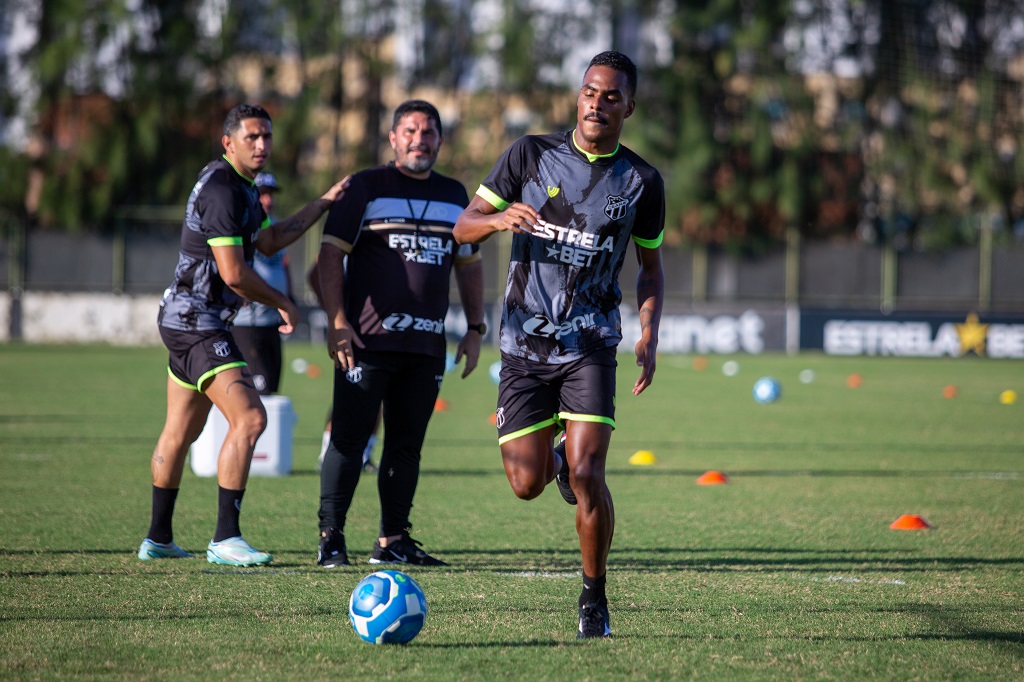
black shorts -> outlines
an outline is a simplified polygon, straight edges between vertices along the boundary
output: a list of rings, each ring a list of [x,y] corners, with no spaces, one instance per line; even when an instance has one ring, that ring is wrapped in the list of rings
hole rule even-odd
[[[229,332],[225,330],[187,332],[170,329],[160,326],[159,331],[164,344],[169,349],[169,376],[183,387],[202,392],[206,384],[218,373],[231,368],[247,366],[243,355]]]
[[[587,421],[607,424],[615,428],[616,347],[609,347],[592,353],[576,361],[560,364],[543,364],[502,353],[496,420],[500,444],[552,425],[564,426],[565,421]]]
[[[282,340],[277,326],[269,327],[236,325],[232,327],[231,332],[247,363],[257,392],[266,395],[277,393],[279,389],[282,367]]]

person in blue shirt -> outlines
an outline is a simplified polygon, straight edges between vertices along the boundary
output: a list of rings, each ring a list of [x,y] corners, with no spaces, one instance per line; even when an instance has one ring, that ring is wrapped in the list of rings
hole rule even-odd
[[[279,392],[283,361],[282,337],[278,329],[284,322],[277,308],[258,302],[250,302],[240,308],[232,324],[232,334],[248,364],[255,388],[262,396]],[[253,268],[268,284],[293,300],[287,251],[283,249],[268,256],[257,251],[254,255]],[[280,188],[274,175],[267,172],[259,172],[254,180],[261,204],[273,223],[275,196]]]

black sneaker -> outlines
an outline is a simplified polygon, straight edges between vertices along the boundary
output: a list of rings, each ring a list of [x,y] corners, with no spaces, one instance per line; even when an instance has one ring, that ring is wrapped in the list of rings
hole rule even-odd
[[[321,531],[317,562],[322,567],[331,568],[341,566],[349,566],[344,535],[340,529],[333,527]]]
[[[421,543],[411,538],[408,533],[403,533],[400,539],[389,543],[386,547],[381,547],[379,540],[375,541],[372,555],[368,562],[372,564],[387,564],[400,563],[424,566],[447,566],[447,563],[431,556],[421,549]]]
[[[608,605],[592,602],[579,607],[579,625],[577,635],[577,639],[590,638],[610,638],[612,634],[610,627]]]
[[[563,498],[569,505],[577,505],[577,500],[569,482],[569,467],[565,447],[565,443],[564,439],[553,449],[562,457],[562,464],[560,470],[556,473],[555,482],[560,493]]]

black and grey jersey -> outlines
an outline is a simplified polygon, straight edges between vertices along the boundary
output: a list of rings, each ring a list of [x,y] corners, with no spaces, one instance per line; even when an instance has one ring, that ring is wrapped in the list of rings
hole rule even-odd
[[[597,157],[579,150],[571,132],[521,137],[501,157],[476,193],[500,211],[516,201],[528,204],[538,211],[541,219],[533,234],[514,234],[500,332],[501,351],[537,362],[560,363],[576,360],[597,349],[618,345],[621,340],[620,292],[618,278],[630,240],[644,248],[656,248],[661,244],[665,214],[663,181],[659,173],[634,152],[620,145],[613,154]]]
[[[446,350],[444,322],[449,306],[450,275],[453,267],[479,258],[479,246],[456,244],[452,233],[455,222],[469,201],[464,185],[454,179],[433,171],[427,179],[416,179],[405,175],[393,163],[359,172],[352,176],[343,197],[332,206],[324,226],[323,243],[333,245],[345,254],[344,305],[346,315],[368,350],[409,352],[444,357]]]
[[[212,250],[216,246],[241,246],[247,263],[252,266],[255,250],[255,244],[261,229],[271,224],[259,201],[258,191],[253,181],[237,172],[225,157],[211,162],[204,167],[190,195],[182,228],[181,244],[173,281],[161,300],[158,324],[164,327],[181,331],[202,331],[227,329],[232,319],[245,300],[227,286],[221,278]]]

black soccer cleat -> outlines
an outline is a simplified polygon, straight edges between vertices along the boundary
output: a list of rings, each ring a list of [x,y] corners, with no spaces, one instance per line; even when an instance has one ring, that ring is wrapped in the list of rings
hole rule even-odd
[[[448,566],[449,564],[430,555],[420,548],[422,543],[410,537],[407,532],[403,532],[399,540],[389,542],[386,547],[381,547],[379,539],[375,542],[372,555],[368,562],[372,564],[393,564],[398,563],[423,566]]]
[[[318,565],[327,568],[332,568],[340,566],[349,566],[344,535],[340,529],[332,527],[321,531],[317,561]]]
[[[553,449],[562,457],[562,465],[555,477],[555,482],[560,494],[567,503],[571,505],[577,505],[577,500],[569,482],[569,467],[565,447],[564,439]]]
[[[596,602],[592,602],[579,607],[579,623],[577,635],[577,639],[594,638],[608,638],[612,636],[607,605]]]

